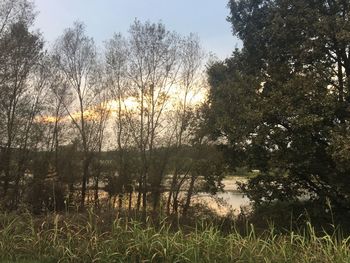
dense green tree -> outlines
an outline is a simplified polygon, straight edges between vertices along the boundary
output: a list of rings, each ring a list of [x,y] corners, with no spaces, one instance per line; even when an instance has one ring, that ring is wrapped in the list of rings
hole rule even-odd
[[[349,1],[335,1],[239,0],[230,0],[229,5],[231,15],[228,19],[232,25],[233,33],[243,41],[243,48],[234,52],[232,57],[223,62],[215,62],[208,68],[210,86],[209,107],[207,122],[211,128],[211,135],[223,142],[225,149],[230,153],[232,162],[243,158],[253,167],[262,171],[260,175],[241,188],[255,201],[295,199],[307,193],[312,199],[329,199],[333,205],[348,209],[350,196],[348,185],[350,181],[349,142],[350,62],[350,26],[349,19],[350,5]]]

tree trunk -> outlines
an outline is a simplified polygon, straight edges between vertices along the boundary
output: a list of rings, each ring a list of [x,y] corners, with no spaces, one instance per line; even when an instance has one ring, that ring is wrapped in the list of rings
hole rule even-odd
[[[83,211],[85,208],[86,190],[87,186],[88,173],[89,165],[89,159],[86,157],[84,158],[83,169],[82,185],[81,192],[81,196],[80,211]]]
[[[170,206],[172,197],[174,194],[175,189],[178,178],[178,172],[176,168],[174,174],[174,176],[173,174],[171,185],[169,191],[169,193],[166,206],[166,211],[167,215],[170,215]]]
[[[186,215],[190,206],[191,199],[194,191],[194,187],[195,179],[196,179],[195,175],[192,175],[189,188],[188,191],[185,204],[183,210],[183,216],[187,216]]]
[[[146,220],[147,206],[147,188],[146,184],[147,184],[146,178],[147,178],[145,174],[143,181],[143,185],[142,198],[142,214],[143,220]]]
[[[139,212],[141,204],[142,190],[142,179],[140,176],[138,191],[137,202],[136,207],[136,211]]]
[[[118,210],[120,214],[122,210],[123,200],[123,194],[119,194],[118,197]]]
[[[132,198],[133,192],[129,192],[129,197],[128,212],[129,216],[130,215],[132,207]]]
[[[99,185],[98,187],[99,181],[99,175],[96,175],[95,179],[94,194],[94,198],[95,208],[98,208],[99,204]]]
[[[11,153],[11,149],[7,148],[5,152],[4,165],[4,173],[5,175],[4,180],[3,193],[3,197],[6,197],[8,191],[10,178],[10,171]]]

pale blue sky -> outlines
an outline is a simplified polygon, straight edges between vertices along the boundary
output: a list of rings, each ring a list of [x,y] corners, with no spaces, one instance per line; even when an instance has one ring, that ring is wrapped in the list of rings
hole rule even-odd
[[[232,36],[230,24],[225,20],[229,13],[227,6],[228,0],[34,0],[39,13],[37,18],[36,25],[43,33],[47,42],[52,43],[58,36],[62,34],[64,28],[71,26],[75,20],[81,21],[86,24],[88,34],[95,39],[96,43],[101,46],[104,41],[112,37],[113,33],[118,32],[125,34],[128,30],[130,25],[136,18],[142,21],[148,20],[152,22],[162,21],[166,25],[167,29],[178,32],[182,35],[186,35],[192,32],[198,34],[201,40],[202,45],[206,51],[214,53],[221,59],[229,56],[236,46],[240,46],[239,42],[236,38]]]

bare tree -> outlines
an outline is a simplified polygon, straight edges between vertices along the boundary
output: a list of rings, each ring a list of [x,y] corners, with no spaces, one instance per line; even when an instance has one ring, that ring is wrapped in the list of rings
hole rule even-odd
[[[136,20],[130,28],[128,38],[124,38],[120,35],[116,35],[107,45],[107,66],[114,102],[116,106],[117,140],[117,150],[122,153],[124,147],[132,145],[137,148],[141,163],[139,169],[138,183],[137,210],[142,206],[144,213],[147,208],[147,194],[152,192],[153,202],[153,208],[156,209],[162,192],[162,183],[166,173],[168,161],[172,153],[170,148],[174,143],[178,149],[183,142],[183,134],[186,128],[186,119],[192,105],[191,100],[197,91],[196,84],[200,71],[203,54],[199,44],[198,37],[191,35],[185,39],[175,33],[168,31],[162,23],[142,23]],[[169,205],[178,180],[175,175],[169,197]],[[121,154],[118,158],[123,158]]]
[[[173,114],[172,123],[169,125],[174,128],[174,161],[173,175],[171,179],[171,183],[167,200],[166,208],[169,215],[170,211],[171,202],[175,212],[177,212],[178,206],[178,199],[180,190],[182,186],[186,181],[190,171],[181,158],[177,158],[183,145],[189,145],[190,141],[190,134],[185,132],[189,129],[188,128],[192,114],[196,105],[194,100],[196,96],[204,94],[202,79],[202,69],[204,53],[200,45],[198,36],[192,34],[183,40],[181,52],[182,67],[179,76],[179,88],[177,94],[177,100],[174,104],[172,110]],[[182,175],[181,179],[178,175]]]
[[[148,179],[151,171],[154,171],[151,166],[153,164],[154,152],[159,133],[162,127],[162,115],[167,105],[170,91],[176,82],[178,73],[181,65],[179,60],[180,46],[180,37],[176,34],[166,30],[162,23],[154,24],[147,22],[143,24],[137,21],[130,27],[129,52],[129,65],[128,76],[132,83],[133,94],[138,103],[138,111],[139,121],[134,128],[134,139],[139,149],[142,161],[139,180],[139,193],[137,207],[139,210],[142,192],[142,205],[144,213],[147,206]]]
[[[99,207],[99,183],[101,178],[103,167],[103,162],[102,153],[109,119],[111,111],[110,98],[107,87],[107,80],[105,79],[105,75],[103,71],[103,65],[101,64],[95,67],[93,74],[94,84],[93,84],[97,92],[95,100],[95,106],[92,108],[93,116],[89,121],[91,129],[91,136],[92,140],[91,147],[95,153],[95,168],[93,176],[94,184],[94,199],[95,207]]]
[[[66,205],[70,206],[72,202],[74,193],[74,183],[76,180],[76,171],[73,169],[66,169],[66,168],[72,160],[67,162],[65,154],[66,149],[71,142],[69,134],[69,116],[68,119],[65,106],[72,104],[72,96],[65,79],[57,66],[56,59],[51,54],[46,56],[46,58],[43,62],[44,71],[46,72],[45,77],[46,95],[45,93],[44,102],[45,106],[40,115],[36,119],[36,123],[42,127],[41,149],[45,153],[46,159],[49,170],[42,180],[50,179],[52,181],[53,193],[54,193],[60,189],[56,186],[61,186],[62,193],[57,193],[61,196],[64,195],[63,190],[68,185],[69,195]],[[53,207],[56,209],[58,205],[55,201]],[[73,153],[74,144],[70,147]],[[69,157],[74,158],[73,154]],[[55,196],[52,197],[56,200]]]
[[[34,5],[32,1],[24,0],[2,0],[0,4],[0,37],[7,31],[8,31],[12,24],[20,22],[26,24],[27,26],[31,26],[35,18]]]
[[[64,104],[66,111],[79,135],[81,141],[83,154],[81,193],[80,209],[84,209],[89,172],[89,167],[93,157],[94,143],[94,135],[92,132],[96,123],[91,121],[95,117],[93,109],[96,104],[96,96],[98,92],[95,85],[91,81],[93,69],[96,64],[96,51],[93,39],[86,37],[84,25],[76,21],[73,27],[66,29],[64,33],[57,41],[55,47],[55,56],[57,65],[66,81],[66,85],[72,90],[75,101],[70,105]]]
[[[110,105],[112,109],[112,116],[115,122],[114,123],[116,138],[117,158],[116,163],[117,169],[116,178],[111,180],[119,184],[117,188],[119,196],[119,208],[121,210],[124,192],[129,194],[129,213],[131,208],[133,188],[130,164],[130,160],[128,152],[130,145],[132,131],[130,126],[132,117],[132,110],[127,104],[131,96],[130,81],[129,81],[127,72],[128,68],[128,55],[129,51],[126,39],[123,38],[121,34],[116,34],[112,39],[107,42],[106,47],[106,67],[107,83],[109,87],[111,98]]]
[[[28,89],[22,98],[22,110],[25,116],[22,116],[23,120],[17,131],[19,135],[16,148],[18,152],[16,162],[17,166],[17,170],[14,183],[13,208],[16,208],[21,199],[20,182],[24,177],[26,169],[28,169],[31,156],[31,153],[39,150],[43,132],[42,125],[36,121],[41,112],[44,110],[45,106],[44,100],[48,93],[48,77],[46,68],[44,62],[43,56],[40,56],[37,62],[33,67],[28,77]]]

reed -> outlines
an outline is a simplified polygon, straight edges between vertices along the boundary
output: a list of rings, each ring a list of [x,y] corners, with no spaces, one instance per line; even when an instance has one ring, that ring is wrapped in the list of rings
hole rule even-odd
[[[165,220],[156,226],[149,219],[145,224],[137,221],[120,219],[107,220],[91,212],[87,216],[79,215],[72,216],[52,215],[41,217],[34,217],[29,214],[0,214],[0,262],[152,262],[284,262],[313,262],[321,263],[350,262],[350,237],[342,237],[340,231],[336,231],[332,234],[316,234],[310,223],[303,231],[278,234],[272,226],[262,234],[256,234],[254,226],[249,225],[245,234],[242,234],[233,227],[229,233],[223,233],[214,225],[198,223],[198,226],[192,229],[173,229],[169,223]]]

